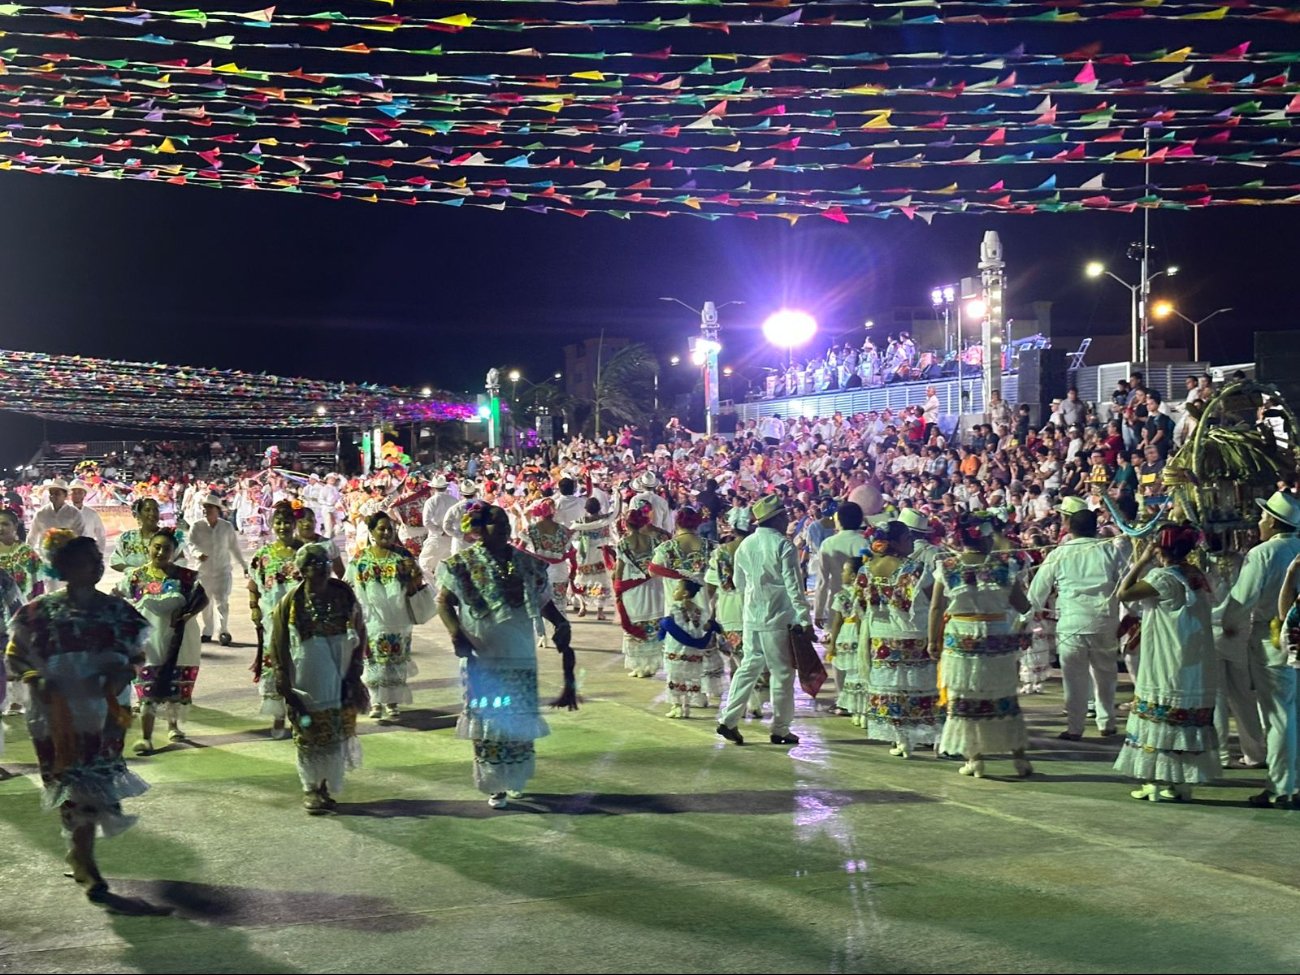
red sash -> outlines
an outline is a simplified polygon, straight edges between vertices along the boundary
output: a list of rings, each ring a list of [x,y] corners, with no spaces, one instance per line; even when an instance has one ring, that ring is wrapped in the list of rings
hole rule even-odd
[[[648,577],[628,580],[614,580],[613,586],[615,595],[615,601],[621,627],[627,634],[635,639],[645,641],[649,636],[649,632],[633,624],[626,611],[621,597],[623,593],[639,587],[651,581]]]

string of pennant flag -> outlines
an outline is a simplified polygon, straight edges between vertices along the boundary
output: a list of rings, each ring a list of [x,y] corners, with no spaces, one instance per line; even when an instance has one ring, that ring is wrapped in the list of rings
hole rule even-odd
[[[247,372],[0,350],[0,410],[30,414],[47,419],[97,423],[136,428],[281,430],[394,423],[465,420],[476,416],[476,405],[444,392],[365,384],[330,382]]]
[[[1248,3],[952,3],[918,0],[889,3],[720,2],[709,0],[423,2],[403,5],[364,0],[324,12],[302,2],[240,10],[187,8],[151,0],[122,6],[0,4],[0,171],[294,193],[368,202],[532,210],[576,216],[854,220],[993,211],[1018,213],[1291,204],[1300,201],[1300,84],[1289,75],[1300,54],[1300,8]],[[1167,47],[1138,49],[1147,24]],[[1033,42],[1000,43],[1019,27],[1032,31]],[[511,46],[518,32],[530,32],[532,46]]]

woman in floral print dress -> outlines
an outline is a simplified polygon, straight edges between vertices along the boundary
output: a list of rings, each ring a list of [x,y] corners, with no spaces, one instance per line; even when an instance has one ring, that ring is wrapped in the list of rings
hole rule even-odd
[[[366,522],[370,543],[349,566],[346,577],[356,593],[364,612],[366,629],[369,639],[365,654],[363,681],[370,694],[370,717],[377,720],[395,721],[400,719],[400,706],[414,701],[408,681],[419,672],[411,656],[413,621],[409,607],[409,598],[426,585],[418,563],[398,541],[396,527],[387,513],[379,512],[370,516]]]
[[[668,536],[653,524],[653,508],[647,503],[643,503],[628,512],[626,520],[627,531],[616,545],[617,561],[614,572],[614,586],[616,607],[624,634],[622,644],[625,668],[632,678],[652,678],[658,673],[662,660],[662,649],[657,637],[657,627],[664,614],[664,588],[649,573],[649,564],[658,545]]]
[[[110,568],[123,572],[150,562],[149,543],[162,523],[159,502],[150,496],[141,496],[132,501],[131,509],[138,527],[122,532],[109,559]],[[176,531],[177,546],[184,547],[184,533]]]
[[[122,599],[95,589],[104,572],[103,557],[92,539],[57,530],[46,536],[46,554],[54,571],[68,584],[65,589],[36,599],[20,609],[12,620],[6,659],[8,673],[32,692],[27,722],[43,783],[42,808],[58,809],[69,848],[67,859],[73,878],[93,901],[103,900],[109,890],[95,860],[95,835],[111,837],[131,827],[136,819],[123,813],[121,800],[143,794],[149,786],[126,767],[122,753],[125,733],[132,720],[127,697],[130,682],[145,659],[141,645],[148,623]]]
[[[975,513],[961,515],[957,529],[962,552],[935,564],[936,581],[930,609],[929,654],[937,660],[942,653],[942,680],[947,692],[947,714],[939,749],[967,758],[958,773],[982,778],[987,753],[1011,752],[1017,776],[1025,778],[1034,770],[1024,754],[1028,744],[1026,725],[1017,696],[1019,659],[1026,637],[1012,629],[1012,615],[1027,612],[1030,604],[1018,580],[1023,568],[1013,552],[994,550],[995,524],[991,516]]]
[[[262,702],[261,712],[273,717],[272,738],[286,739],[291,736],[285,726],[285,706],[276,689],[276,680],[273,674],[274,664],[266,638],[266,628],[279,601],[300,581],[294,558],[300,545],[295,536],[295,522],[310,510],[285,499],[274,504],[271,520],[273,539],[255,552],[249,564],[249,585],[252,619],[257,631],[258,647],[253,669]]]
[[[540,498],[526,509],[527,522],[515,543],[521,549],[532,554],[547,564],[552,588],[552,599],[557,606],[563,606],[568,595],[576,558],[574,544],[574,531],[554,521],[555,503],[549,498]],[[540,645],[545,646],[545,635],[539,619],[535,624]]]
[[[853,589],[860,615],[859,672],[865,675],[866,690],[863,723],[868,737],[894,742],[889,754],[906,759],[918,746],[933,744],[939,736],[943,719],[938,703],[936,664],[927,653],[927,632],[933,576],[927,562],[912,557],[915,535],[901,522],[894,521],[877,528],[870,539],[871,557],[859,573]]]
[[[177,566],[172,561],[176,551],[175,531],[160,527],[150,541],[151,560],[148,564],[130,569],[119,584],[118,590],[150,623],[149,638],[146,643],[146,663],[135,683],[136,696],[141,708],[141,739],[133,747],[134,754],[149,755],[155,751],[152,736],[157,711],[161,705],[166,713],[170,741],[183,741],[186,736],[184,727],[201,664],[201,648],[199,615],[208,601],[196,571]]]
[[[493,808],[505,808],[510,797],[518,797],[535,771],[535,740],[550,733],[539,707],[534,620],[545,618],[555,626],[554,640],[561,653],[570,651],[570,625],[552,600],[553,591],[544,563],[510,544],[511,525],[507,513],[498,506],[475,503],[466,509],[461,532],[479,540],[440,563],[437,576],[439,616],[447,628],[457,655],[464,660],[465,706],[456,728],[456,736],[474,742],[474,782]],[[566,705],[577,708],[576,690],[566,685]]]

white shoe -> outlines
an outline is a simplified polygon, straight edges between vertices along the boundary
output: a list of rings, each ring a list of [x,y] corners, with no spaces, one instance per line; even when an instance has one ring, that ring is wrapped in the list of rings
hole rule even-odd
[[[900,743],[897,743],[889,749],[889,754],[892,756],[899,757],[906,759],[910,757],[910,752],[904,744]]]
[[[507,807],[508,803],[508,793],[497,793],[490,796],[487,801],[489,806],[494,809],[503,809]]]
[[[507,790],[506,796],[511,799],[522,799],[524,796],[524,792],[517,790]]]
[[[685,716],[682,706],[674,703],[666,713],[666,717],[674,719],[679,719]]]
[[[981,758],[980,760],[967,760],[958,770],[958,774],[970,776],[977,778],[982,778],[984,774],[984,762]]]

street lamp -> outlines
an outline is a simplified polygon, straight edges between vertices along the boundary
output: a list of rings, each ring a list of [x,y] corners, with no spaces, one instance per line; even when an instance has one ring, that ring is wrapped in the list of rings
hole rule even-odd
[[[957,287],[950,284],[933,288],[931,292],[932,305],[937,309],[942,309],[944,328],[944,349],[945,357],[949,350],[951,338],[950,332],[951,324],[951,312],[956,300]],[[959,336],[957,352],[959,363],[961,352]]]
[[[1149,358],[1147,338],[1147,315],[1146,298],[1149,294],[1151,283],[1163,274],[1171,276],[1178,274],[1179,267],[1172,266],[1143,278],[1136,284],[1131,284],[1105,267],[1101,262],[1093,261],[1086,264],[1085,271],[1087,276],[1095,279],[1107,275],[1131,291],[1131,360],[1147,362]],[[1146,260],[1144,255],[1142,267],[1145,274]]]
[[[716,429],[716,420],[719,410],[718,375],[718,357],[721,347],[718,337],[720,330],[718,315],[719,310],[733,304],[742,304],[739,300],[728,301],[719,306],[711,301],[706,301],[701,309],[697,309],[674,297],[661,297],[660,300],[674,302],[700,315],[700,334],[693,351],[693,359],[698,358],[697,364],[702,366],[704,371],[705,414],[707,435],[712,437]]]
[[[1163,318],[1171,314],[1175,315],[1188,324],[1192,325],[1194,330],[1194,344],[1192,361],[1200,363],[1199,346],[1199,327],[1220,314],[1234,310],[1231,306],[1218,309],[1198,320],[1194,320],[1179,311],[1169,301],[1161,301],[1154,305],[1152,311],[1156,317]]]

